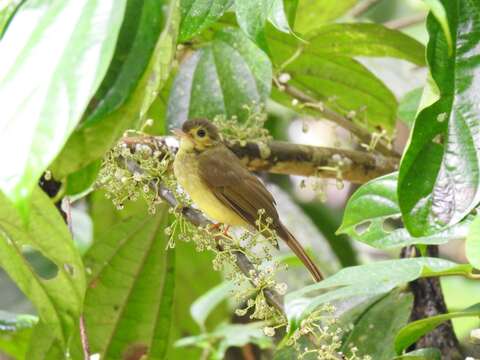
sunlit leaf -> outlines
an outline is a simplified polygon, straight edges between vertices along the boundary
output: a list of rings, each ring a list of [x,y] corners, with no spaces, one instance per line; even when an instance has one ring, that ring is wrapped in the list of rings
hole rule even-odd
[[[169,124],[179,127],[187,118],[204,117],[212,119],[215,115],[237,116],[241,121],[248,116],[248,111],[244,106],[255,107],[265,102],[270,93],[272,72],[270,61],[266,55],[238,29],[227,29],[217,33],[213,41],[194,53],[186,60],[182,64],[173,85],[169,100],[167,116]]]
[[[262,46],[265,44],[264,33],[264,29],[266,21],[270,14],[273,4],[277,0],[235,0],[235,11],[238,24],[251,39]]]
[[[305,34],[313,30],[331,20],[338,18],[344,14],[356,4],[358,0],[344,0],[340,1],[324,0],[301,0],[298,7],[295,24],[295,30],[303,34]]]
[[[0,3],[0,40],[7,26],[15,12],[18,8],[22,2],[22,0],[7,0]]]
[[[395,340],[395,349],[398,355],[399,354],[424,335],[431,331],[445,321],[455,318],[462,317],[480,317],[480,304],[476,304],[462,311],[452,312],[445,314],[433,316],[410,323],[400,330]]]
[[[26,2],[14,17],[0,43],[0,137],[0,150],[2,154],[9,154],[15,148],[15,156],[5,156],[2,162],[2,172],[0,178],[0,189],[26,213],[26,201],[43,171],[60,151],[80,119],[91,97],[98,87],[106,72],[113,53],[125,6],[125,0],[116,1],[110,0],[78,0],[45,2],[38,0]]]
[[[477,68],[480,63],[480,51],[478,45],[480,37],[480,4],[475,1],[443,1],[456,45],[453,54],[449,55],[447,42],[440,25],[431,14],[426,21],[430,37],[427,50],[427,55],[432,77],[441,97],[418,114],[407,150],[402,159],[399,176],[399,202],[405,224],[410,233],[415,236],[422,236],[434,233],[463,219],[480,202],[480,136],[478,119],[480,115],[478,104],[480,100],[480,78],[476,76]]]
[[[180,19],[179,0],[162,0],[161,4],[162,12],[148,15],[149,7],[144,8],[146,12],[142,18],[146,21],[138,25],[137,32],[133,36],[126,28],[127,37],[121,46],[126,46],[127,50],[117,47],[117,53],[114,59],[114,68],[109,68],[113,73],[109,74],[112,78],[105,96],[111,106],[101,109],[101,103],[97,111],[101,113],[98,119],[93,118],[75,131],[69,139],[63,151],[57,158],[52,166],[52,172],[56,178],[62,178],[67,175],[78,170],[103,157],[105,153],[118,139],[126,129],[138,127],[144,121],[148,110],[169,76],[173,57],[176,49],[176,41]],[[153,22],[150,16],[161,16],[162,29],[152,40],[149,30],[159,22]],[[147,41],[143,42],[145,35],[155,44]],[[152,0],[144,4],[157,3],[159,1]],[[149,46],[153,46],[153,53],[148,51]],[[125,55],[124,63],[118,60]]]
[[[31,301],[38,311],[41,327],[48,330],[51,341],[65,348],[82,308],[83,297],[85,290],[84,268],[79,253],[74,244],[67,227],[57,209],[48,197],[40,189],[36,189],[32,195],[30,219],[27,229],[21,221],[7,199],[1,195],[0,202],[0,265],[9,275],[16,284]],[[25,254],[26,249],[33,250],[54,268],[52,272],[44,272],[38,267],[33,264]],[[34,359],[46,358],[39,348],[30,348],[29,353],[29,358]]]

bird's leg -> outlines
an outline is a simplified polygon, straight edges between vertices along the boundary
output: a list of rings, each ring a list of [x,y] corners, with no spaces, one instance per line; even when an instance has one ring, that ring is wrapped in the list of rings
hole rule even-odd
[[[226,225],[224,228],[223,233],[224,236],[229,237],[228,230],[230,229],[230,225]]]
[[[220,223],[213,223],[215,224],[210,224],[209,227],[210,232],[213,232],[219,230],[222,224]]]

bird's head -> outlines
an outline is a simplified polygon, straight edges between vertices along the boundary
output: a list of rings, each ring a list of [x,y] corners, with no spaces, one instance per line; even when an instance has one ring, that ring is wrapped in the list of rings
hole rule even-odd
[[[214,125],[205,119],[193,119],[187,121],[183,124],[182,129],[176,129],[173,131],[181,140],[181,146],[187,150],[203,151],[220,143],[221,139],[218,130],[215,125]]]

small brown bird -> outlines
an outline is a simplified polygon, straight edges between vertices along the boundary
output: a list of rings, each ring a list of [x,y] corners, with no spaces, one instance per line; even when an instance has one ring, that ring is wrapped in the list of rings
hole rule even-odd
[[[258,229],[256,222],[260,208],[265,210],[265,216],[272,219],[271,227],[277,233],[304,264],[316,281],[322,280],[322,274],[296,239],[281,222],[275,206],[275,200],[261,181],[247,170],[233,152],[229,150],[221,140],[217,128],[206,119],[195,119],[184,122],[182,130],[178,129],[173,131],[182,140],[174,162],[174,173],[179,183],[190,196],[192,200],[204,213],[217,222],[233,226],[239,226],[249,229],[253,228]]]

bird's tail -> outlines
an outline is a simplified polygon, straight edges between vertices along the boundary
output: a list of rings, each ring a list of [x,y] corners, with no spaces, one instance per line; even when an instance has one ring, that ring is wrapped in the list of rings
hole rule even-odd
[[[302,262],[311,274],[315,281],[319,282],[323,279],[323,275],[315,264],[311,259],[298,241],[283,224],[280,224],[279,228],[277,229],[277,233],[286,243],[289,247]]]

